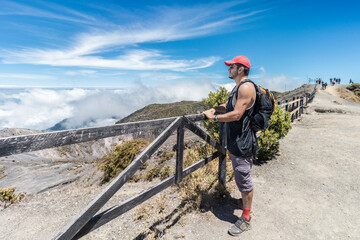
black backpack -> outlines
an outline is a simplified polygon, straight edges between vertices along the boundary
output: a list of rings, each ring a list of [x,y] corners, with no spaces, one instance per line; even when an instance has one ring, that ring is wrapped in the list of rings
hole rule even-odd
[[[275,103],[275,99],[272,93],[267,89],[265,89],[251,81],[251,80],[247,79],[242,82],[249,82],[253,83],[254,86],[256,91],[256,99],[254,105],[254,110],[250,120],[251,122],[251,127],[254,132],[263,131],[265,131],[268,127],[270,123],[270,119],[273,112],[276,106]]]

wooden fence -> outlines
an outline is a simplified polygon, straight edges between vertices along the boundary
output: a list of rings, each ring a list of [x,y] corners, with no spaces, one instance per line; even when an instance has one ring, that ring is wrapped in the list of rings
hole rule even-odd
[[[225,143],[224,124],[220,124],[220,140],[219,144],[193,122],[205,120],[204,114],[193,115],[136,122],[126,123],[102,127],[88,128],[74,130],[58,131],[31,135],[0,138],[0,157],[49,148],[84,142],[115,136],[143,131],[148,131],[162,128],[166,129],[117,177],[72,221],[53,239],[77,239],[96,229],[140,204],[173,184],[181,182],[183,178],[206,164],[214,159],[219,158],[219,170],[218,175],[219,183],[225,186],[226,168],[226,154]],[[96,215],[95,215],[106,203],[133,175],[168,138],[174,131],[177,131],[176,160],[176,171],[174,175],[169,177],[161,182],[137,195]],[[217,151],[183,170],[184,132],[185,127],[214,147]],[[291,112],[291,121],[303,114],[304,100],[301,96],[290,101],[286,101],[282,104],[278,103],[285,110]],[[316,89],[315,87],[312,93],[306,95],[305,106],[312,100],[315,94]]]
[[[306,93],[305,96],[305,103],[304,101],[304,97],[300,96],[302,97],[296,96],[298,97],[293,97],[292,100],[285,100],[284,103],[278,102],[276,103],[281,106],[282,110],[285,111],[290,112],[290,116],[291,122],[300,117],[303,112],[304,107],[306,107],[313,99],[315,95],[316,91],[316,86],[315,84],[313,91],[310,93]]]
[[[205,120],[204,114],[186,116],[120,124],[110,126],[94,128],[88,128],[75,130],[61,131],[4,138],[0,138],[0,157],[21,153],[88,141],[114,136],[142,131],[147,131],[162,128],[166,128],[143,152],[138,155],[136,159],[97,196],[78,216],[63,229],[54,239],[77,239],[96,229],[140,204],[173,184],[181,182],[183,178],[216,158],[219,158],[219,183],[225,186],[226,166],[226,150],[223,145],[224,139],[224,135],[222,130],[219,144],[193,122]],[[161,182],[137,195],[96,215],[95,215],[106,203],[133,175],[167,139],[175,131],[177,131],[176,160],[176,171],[174,175],[169,177]],[[214,147],[217,151],[183,170],[184,132],[185,127]],[[221,129],[223,129],[223,124],[220,125]]]

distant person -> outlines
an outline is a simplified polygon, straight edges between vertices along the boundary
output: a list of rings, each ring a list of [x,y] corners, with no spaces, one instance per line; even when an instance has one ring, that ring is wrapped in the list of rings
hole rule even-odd
[[[229,234],[235,236],[241,234],[242,232],[250,229],[250,215],[254,189],[251,173],[252,164],[258,151],[258,143],[254,132],[251,128],[250,119],[254,111],[254,105],[256,97],[256,91],[253,83],[247,81],[250,68],[250,63],[247,57],[242,56],[238,56],[230,61],[225,61],[225,65],[228,66],[229,77],[235,81],[236,85],[232,91],[230,96],[227,102],[211,109],[203,111],[207,118],[215,122],[226,122],[227,142],[228,150],[230,153],[236,184],[242,196],[243,211],[241,217],[232,225],[228,231]],[[220,115],[217,113],[225,113]]]
[[[329,82],[331,85],[332,81],[332,78],[330,78]]]
[[[327,84],[327,83],[324,83],[325,88],[326,90]]]
[[[353,83],[351,78],[350,77],[349,84],[352,84]]]

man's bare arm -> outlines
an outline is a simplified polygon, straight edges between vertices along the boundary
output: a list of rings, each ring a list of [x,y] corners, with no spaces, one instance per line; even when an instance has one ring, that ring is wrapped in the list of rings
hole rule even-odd
[[[255,89],[251,88],[253,86],[246,84],[244,84],[239,88],[238,93],[238,97],[233,111],[223,114],[217,116],[217,121],[222,122],[231,122],[240,120],[240,119],[250,104],[252,100],[252,94],[254,93]],[[214,118],[215,110],[211,109],[204,112],[208,119],[212,120]]]

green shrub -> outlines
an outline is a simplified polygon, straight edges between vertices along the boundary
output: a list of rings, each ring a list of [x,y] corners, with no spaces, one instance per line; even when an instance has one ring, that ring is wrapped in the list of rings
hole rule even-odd
[[[349,90],[354,91],[356,89],[360,89],[360,83],[352,83],[352,84],[347,86],[346,88]]]
[[[159,176],[160,172],[160,169],[157,167],[153,167],[152,169],[148,170],[148,171],[145,177],[146,180],[151,181],[155,178]]]
[[[209,109],[213,107],[218,106],[226,102],[230,96],[230,92],[227,91],[224,87],[220,87],[215,93],[211,92],[209,93],[207,98],[203,99],[203,101],[207,107]],[[204,126],[208,132],[211,137],[217,140],[219,140],[219,124],[215,122],[209,121],[204,121]]]
[[[7,203],[12,204],[21,200],[25,195],[24,193],[14,194],[15,188],[16,187],[10,187],[8,188],[0,188],[0,201],[3,202],[4,202],[4,208],[7,207]]]
[[[164,162],[169,160],[174,156],[175,152],[171,151],[172,152],[164,152],[161,157],[160,160],[160,164]]]
[[[115,177],[123,171],[135,158],[140,152],[143,149],[150,143],[150,140],[144,139],[135,139],[123,143],[117,146],[107,155],[106,155],[101,159],[100,168],[104,171],[103,182],[107,182],[111,179]]]
[[[172,172],[172,170],[170,166],[168,165],[167,165],[163,167],[160,173],[160,178],[163,180],[170,176],[170,175]]]
[[[277,105],[271,117],[269,128],[264,132],[260,134],[262,135],[258,138],[259,150],[257,157],[260,159],[270,159],[274,157],[278,150],[279,146],[279,139],[285,136],[291,128],[290,113],[282,111],[280,106]]]

